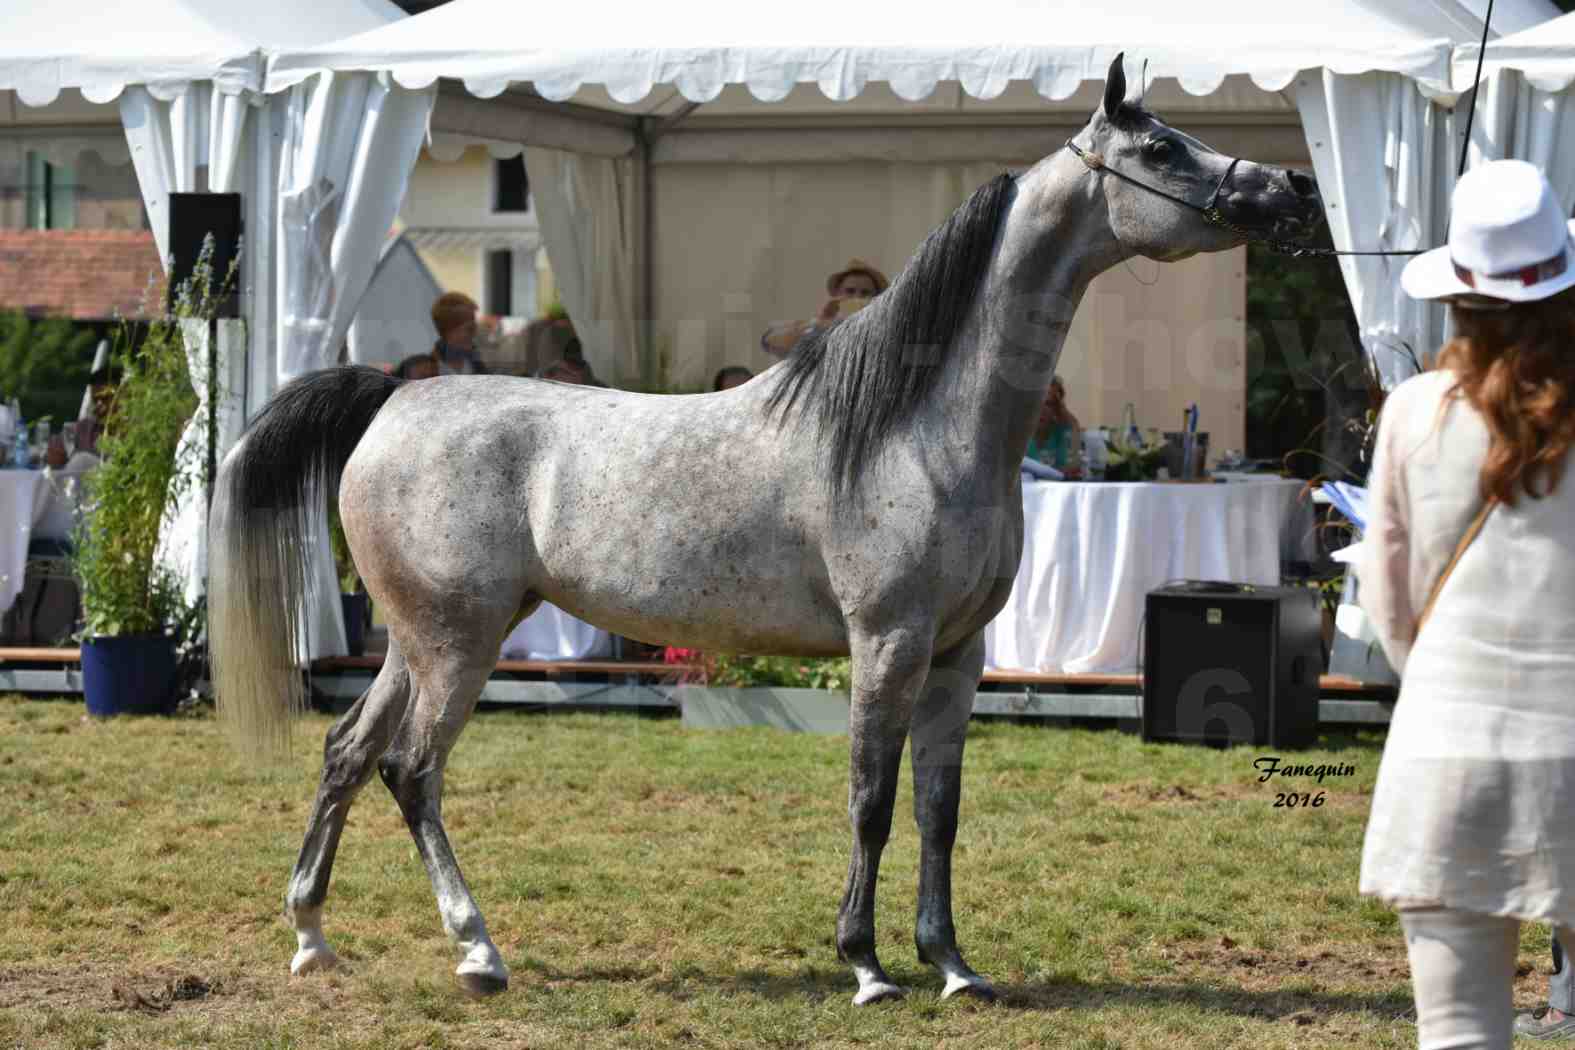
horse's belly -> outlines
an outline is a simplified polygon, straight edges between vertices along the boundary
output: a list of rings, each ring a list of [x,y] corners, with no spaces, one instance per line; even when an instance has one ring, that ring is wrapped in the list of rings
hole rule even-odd
[[[756,576],[744,578],[701,571],[685,574],[673,570],[632,579],[607,575],[578,579],[568,573],[543,581],[540,595],[573,615],[609,631],[641,642],[722,651],[836,656],[847,652],[846,630],[836,608],[801,576],[785,579],[763,568]]]

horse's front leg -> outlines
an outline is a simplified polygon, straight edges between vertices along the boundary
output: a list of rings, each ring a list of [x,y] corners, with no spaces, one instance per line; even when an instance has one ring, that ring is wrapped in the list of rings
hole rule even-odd
[[[952,914],[951,857],[957,829],[964,741],[984,660],[984,643],[982,631],[934,660],[917,701],[913,717],[911,759],[914,776],[914,808],[921,839],[919,886],[915,939],[919,960],[935,966],[945,976],[944,999],[963,991],[989,1000],[995,996],[991,984],[968,967],[957,947]]]
[[[874,918],[876,886],[881,855],[889,836],[903,747],[911,721],[914,698],[928,668],[933,628],[925,627],[850,638],[853,678],[850,714],[850,773],[849,812],[853,835],[852,852],[843,901],[838,915],[836,940],[839,958],[851,964],[860,986],[853,1003],[860,1005],[903,995],[905,991],[890,980],[877,959]]]

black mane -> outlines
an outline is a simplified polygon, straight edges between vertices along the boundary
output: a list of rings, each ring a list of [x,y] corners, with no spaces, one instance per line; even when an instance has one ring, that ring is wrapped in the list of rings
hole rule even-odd
[[[821,449],[827,460],[834,499],[856,490],[863,472],[899,423],[911,417],[933,388],[962,323],[972,305],[989,261],[1000,224],[1011,197],[1014,178],[1004,172],[979,189],[924,241],[893,285],[847,322],[816,331],[801,340],[783,366],[783,377],[766,402],[767,414],[779,411],[784,421],[803,400],[802,410],[817,412]]]

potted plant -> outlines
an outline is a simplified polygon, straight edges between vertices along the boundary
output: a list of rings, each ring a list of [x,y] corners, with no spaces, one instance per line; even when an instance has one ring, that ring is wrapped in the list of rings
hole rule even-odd
[[[698,667],[698,672],[684,676],[673,695],[682,708],[685,724],[710,727],[764,725],[822,733],[847,733],[852,666],[848,657],[820,658],[687,652],[689,665]]]
[[[196,276],[182,288],[175,311],[152,322],[143,334],[123,323],[111,354],[121,378],[109,402],[98,445],[104,461],[92,472],[88,499],[74,538],[73,562],[82,589],[83,621],[81,654],[88,713],[102,717],[126,713],[172,713],[177,701],[179,646],[190,643],[194,621],[184,597],[184,583],[157,558],[161,528],[170,520],[183,493],[205,482],[207,465],[199,450],[177,455],[181,434],[199,403],[193,391],[182,334],[182,322],[211,318],[216,297],[192,291],[207,286],[205,266],[199,261]]]
[[[370,621],[370,600],[353,560],[337,509],[330,507],[330,541],[340,587],[348,653],[352,656],[364,655],[367,626]]]
[[[1145,442],[1132,443],[1125,435],[1117,435],[1112,440],[1107,451],[1107,463],[1104,477],[1106,481],[1150,481],[1157,477],[1159,467],[1164,461],[1166,450],[1165,445]]]

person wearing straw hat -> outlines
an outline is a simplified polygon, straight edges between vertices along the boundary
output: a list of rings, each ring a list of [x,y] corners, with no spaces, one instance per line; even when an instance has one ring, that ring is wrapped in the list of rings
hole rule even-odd
[[[888,287],[889,283],[885,275],[870,263],[855,257],[843,268],[829,275],[826,281],[827,298],[819,308],[813,320],[786,322],[769,327],[760,340],[761,349],[779,358],[788,355],[801,339],[815,328],[827,326],[850,315]]]
[[[1382,409],[1370,477],[1369,518],[1357,565],[1360,601],[1402,683],[1380,766],[1364,846],[1359,890],[1397,907],[1408,947],[1421,1048],[1510,1047],[1516,1025],[1512,996],[1521,921],[1550,922],[1567,952],[1575,943],[1575,824],[1567,815],[1575,777],[1575,486],[1565,474],[1575,423],[1575,229],[1540,170],[1521,161],[1496,161],[1464,174],[1454,192],[1448,245],[1411,260],[1400,281],[1409,296],[1448,303],[1454,330],[1434,369],[1396,386]]]

